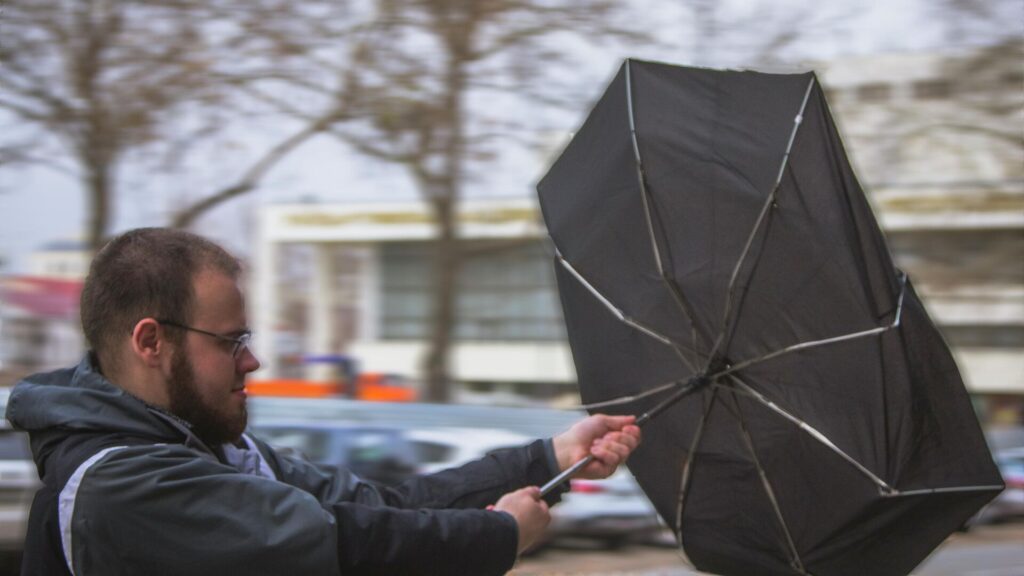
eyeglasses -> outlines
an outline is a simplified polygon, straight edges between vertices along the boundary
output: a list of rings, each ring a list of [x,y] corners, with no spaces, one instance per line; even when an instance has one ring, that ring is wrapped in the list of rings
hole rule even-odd
[[[232,358],[238,358],[242,351],[248,347],[252,338],[252,333],[248,330],[235,337],[219,334],[189,326],[168,320],[156,319],[157,322],[163,325],[169,326],[206,335],[217,339],[226,342],[233,344],[232,353]]]

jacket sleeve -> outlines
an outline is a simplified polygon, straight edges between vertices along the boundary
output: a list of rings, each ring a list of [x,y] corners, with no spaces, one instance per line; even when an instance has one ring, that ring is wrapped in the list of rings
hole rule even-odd
[[[179,445],[114,448],[83,464],[61,492],[59,504],[63,549],[75,576],[103,576],[124,574],[222,576],[226,574],[270,575],[288,574],[339,575],[335,516],[307,492],[267,478],[239,473],[229,466],[198,457],[196,452]]]
[[[553,470],[547,441],[539,440],[523,447],[497,451],[463,466],[413,478],[394,486],[386,486],[364,480],[346,470],[327,470],[300,459],[280,455],[260,440],[256,444],[281,481],[308,491],[326,505],[349,502],[409,509],[450,509],[481,508],[494,503],[504,494],[526,486],[540,486],[552,478],[557,471]],[[562,487],[551,492],[546,498],[549,505],[557,503],[566,488]]]
[[[302,460],[279,455],[264,444],[259,445],[281,481],[300,487],[315,495],[336,517],[339,559],[344,574],[470,574],[477,575],[504,574],[514,565],[518,543],[518,528],[514,519],[506,513],[481,510],[504,494],[524,486],[542,484],[553,476],[545,441],[537,441],[525,447],[500,451],[457,468],[411,479],[392,488],[365,481],[345,470],[330,472]],[[562,492],[555,490],[548,496],[549,503],[556,503]]]
[[[508,513],[482,510],[407,510],[348,502],[333,505],[338,527],[337,534],[338,559],[343,574],[379,575],[412,574],[431,576],[455,575],[494,576],[504,574],[512,568],[517,557],[518,529],[515,520]]]

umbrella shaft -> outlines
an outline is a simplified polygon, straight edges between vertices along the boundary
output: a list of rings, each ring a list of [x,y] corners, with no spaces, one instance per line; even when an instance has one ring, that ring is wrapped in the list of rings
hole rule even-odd
[[[642,426],[657,415],[706,383],[705,379],[692,379],[681,386],[679,390],[647,412],[638,417],[636,421],[636,426]],[[552,490],[573,476],[581,469],[594,460],[594,456],[589,454],[558,475],[541,487],[541,496],[545,496]]]
[[[594,456],[590,454],[577,462],[541,487],[541,496],[543,497],[556,487],[560,485],[574,475],[581,469],[594,460]]]
[[[636,426],[642,426],[650,420],[701,386],[706,381],[698,379],[689,381],[682,386],[672,395],[658,404],[652,409],[638,417],[636,421]]]

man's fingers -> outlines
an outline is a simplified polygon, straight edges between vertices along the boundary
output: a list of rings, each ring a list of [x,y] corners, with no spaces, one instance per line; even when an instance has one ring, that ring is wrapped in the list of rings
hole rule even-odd
[[[622,428],[635,422],[636,417],[632,415],[618,416],[614,416],[602,414],[598,416],[602,424],[609,430],[621,430]]]
[[[602,463],[613,468],[624,463],[635,448],[639,445],[640,437],[640,429],[635,426],[629,426],[618,432],[610,432],[592,442],[591,453]]]
[[[595,457],[603,463],[612,466],[617,466],[626,460],[631,451],[625,445],[614,443],[603,443],[591,449]]]

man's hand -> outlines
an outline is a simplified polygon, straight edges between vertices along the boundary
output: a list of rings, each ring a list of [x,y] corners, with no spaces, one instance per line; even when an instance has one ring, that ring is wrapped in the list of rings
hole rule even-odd
[[[551,520],[548,505],[540,498],[540,489],[536,487],[528,487],[503,495],[496,504],[487,508],[508,513],[514,517],[517,523],[519,532],[518,548],[517,553],[521,553],[534,544],[541,535]]]
[[[641,440],[640,428],[634,425],[635,416],[611,416],[598,414],[589,417],[579,422],[566,431],[553,438],[553,444],[559,467],[563,471],[588,455],[593,454],[594,460],[582,469],[577,476],[581,478],[596,479],[608,477],[625,461]]]

